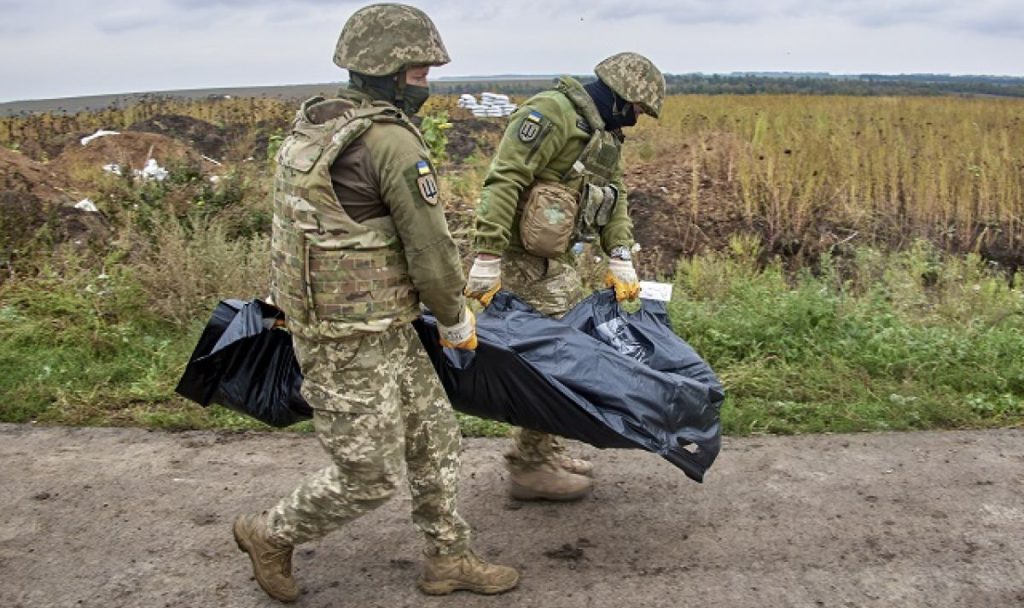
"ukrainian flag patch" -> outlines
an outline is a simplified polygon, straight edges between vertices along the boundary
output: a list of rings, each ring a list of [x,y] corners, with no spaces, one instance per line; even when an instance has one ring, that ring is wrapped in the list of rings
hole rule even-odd
[[[535,110],[531,110],[522,120],[518,132],[518,136],[521,142],[526,143],[530,143],[537,139],[542,130],[542,124],[544,117],[541,113]]]
[[[431,205],[436,205],[439,200],[439,189],[434,175],[431,166],[427,160],[419,160],[415,166],[417,175],[416,180],[419,191],[424,201]]]

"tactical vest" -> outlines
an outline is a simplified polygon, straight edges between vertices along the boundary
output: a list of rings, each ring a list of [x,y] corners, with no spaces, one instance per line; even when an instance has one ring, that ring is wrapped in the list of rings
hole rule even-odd
[[[605,125],[593,101],[582,87],[573,86],[562,79],[556,89],[568,98],[578,113],[592,130],[590,139],[577,159],[560,181],[575,189],[579,194],[579,209],[576,219],[575,234],[576,240],[589,242],[597,238],[601,229],[610,221],[620,194],[612,183],[621,158],[621,142],[614,134],[604,129]]]
[[[408,322],[419,315],[418,295],[410,279],[403,246],[390,215],[356,223],[345,212],[334,191],[330,170],[338,155],[376,123],[387,122],[405,125],[422,143],[422,137],[401,112],[388,104],[354,104],[346,100],[315,97],[303,103],[295,118],[290,136],[284,141],[276,156],[277,166],[273,193],[274,211],[272,241],[272,298],[293,322],[325,337],[342,337],[361,332],[383,331],[393,324]]]

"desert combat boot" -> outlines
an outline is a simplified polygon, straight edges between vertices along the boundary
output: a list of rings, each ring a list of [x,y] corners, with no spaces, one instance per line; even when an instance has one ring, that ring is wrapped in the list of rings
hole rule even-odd
[[[584,459],[571,457],[563,453],[556,454],[556,457],[558,466],[571,473],[592,477],[593,475],[593,464],[589,461]]]
[[[274,543],[267,536],[266,514],[249,514],[236,517],[233,527],[233,534],[239,549],[248,554],[252,563],[254,575],[258,584],[269,596],[282,602],[293,602],[299,597],[299,591],[292,575],[292,563],[293,546]]]
[[[582,498],[591,492],[593,485],[593,480],[587,476],[571,472],[556,464],[550,463],[545,463],[534,468],[522,470],[518,469],[510,469],[509,494],[515,500],[534,500],[539,499],[557,501],[570,501]]]
[[[556,465],[571,473],[593,477],[593,465],[590,461],[580,458],[576,458],[569,456],[567,446],[565,440],[559,437],[555,436],[552,442],[553,455],[551,461]],[[513,450],[512,455],[505,457],[509,460],[521,460],[515,456],[515,450]]]
[[[429,595],[445,595],[460,589],[482,594],[498,594],[513,589],[519,582],[519,573],[515,568],[488,563],[471,551],[457,555],[440,555],[426,556],[422,574],[417,583],[420,590]]]

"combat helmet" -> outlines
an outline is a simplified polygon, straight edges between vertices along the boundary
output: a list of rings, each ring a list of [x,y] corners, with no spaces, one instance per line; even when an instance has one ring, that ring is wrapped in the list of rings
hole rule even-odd
[[[338,40],[333,62],[340,67],[368,76],[384,76],[396,73],[412,66],[439,66],[449,62],[450,58],[437,29],[429,17],[419,9],[401,4],[384,3],[367,6],[356,11],[345,24]]]
[[[656,118],[659,116],[665,95],[666,88],[664,76],[650,60],[639,54],[631,52],[623,52],[612,56],[600,62],[595,68],[596,75],[620,97],[629,102],[638,104],[644,112]]]

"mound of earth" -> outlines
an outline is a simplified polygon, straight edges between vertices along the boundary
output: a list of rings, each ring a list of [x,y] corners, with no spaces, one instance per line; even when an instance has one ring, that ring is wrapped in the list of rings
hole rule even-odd
[[[726,251],[731,237],[740,234],[759,236],[762,246],[758,261],[763,264],[777,256],[792,267],[816,263],[823,252],[830,250],[840,256],[844,254],[844,236],[852,231],[838,223],[838,218],[827,217],[827,208],[822,206],[817,217],[796,234],[785,227],[771,226],[764,216],[745,217],[738,183],[726,174],[729,154],[735,154],[736,148],[750,145],[729,134],[713,133],[682,144],[668,163],[663,159],[627,166],[624,177],[629,193],[630,214],[633,220],[635,238],[642,248],[637,262],[642,275],[672,277],[679,259],[713,251]],[[700,154],[705,160],[695,173],[691,159],[692,146],[702,146]]]
[[[187,116],[182,115],[162,114],[146,120],[137,122],[128,127],[127,131],[131,132],[152,133],[167,136],[184,142],[202,154],[215,159],[221,159],[228,145],[228,138],[224,129],[208,122]]]
[[[94,183],[104,172],[103,166],[117,164],[122,171],[141,170],[149,158],[155,159],[160,166],[165,168],[182,163],[193,165],[201,164],[201,155],[181,141],[168,136],[153,133],[124,132],[114,135],[108,135],[96,138],[83,145],[78,141],[69,144],[60,155],[49,164],[55,171],[65,174],[73,184],[86,185]]]
[[[652,162],[626,168],[624,178],[628,191],[629,209],[634,225],[634,238],[642,248],[637,260],[642,275],[668,277],[673,276],[678,259],[711,250],[720,250],[726,247],[730,235],[739,232],[749,232],[752,228],[736,210],[743,208],[731,200],[735,196],[730,185],[708,174],[699,174],[695,180],[690,166]]]
[[[46,165],[36,161],[21,153],[0,146],[0,191],[7,192],[28,194],[38,199],[48,201],[54,201],[72,198],[66,192],[68,188],[67,180]]]
[[[484,119],[472,117],[462,118],[453,117],[449,120],[453,125],[446,135],[448,139],[446,149],[449,160],[456,164],[463,164],[467,159],[475,154],[487,158],[491,157],[495,151],[506,126],[506,121],[495,119]]]
[[[0,269],[7,271],[0,273],[0,280],[36,247],[69,247],[86,252],[105,243],[109,235],[109,225],[101,214],[76,208],[77,199],[66,178],[46,166],[19,153],[0,147]]]

